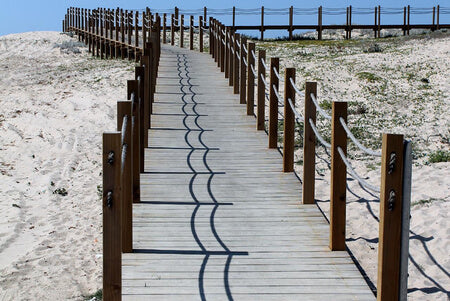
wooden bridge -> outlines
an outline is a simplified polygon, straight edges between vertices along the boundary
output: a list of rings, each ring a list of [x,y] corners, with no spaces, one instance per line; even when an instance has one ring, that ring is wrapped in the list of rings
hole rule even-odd
[[[351,133],[347,124],[347,102],[333,102],[331,114],[326,113],[317,102],[317,83],[307,81],[304,93],[296,87],[294,68],[284,68],[284,81],[280,76],[279,58],[266,59],[264,50],[255,51],[255,43],[247,43],[246,39],[215,19],[210,19],[208,28],[199,27],[199,53],[183,49],[183,29],[179,33],[179,47],[166,45],[166,33],[159,17],[148,12],[143,14],[140,27],[136,14],[134,24],[131,14],[114,15],[110,10],[101,9],[83,19],[79,9],[70,9],[66,30],[75,31],[96,56],[136,59],[136,79],[128,81],[128,101],[118,101],[117,131],[103,134],[103,296],[105,300],[327,300],[374,300],[375,296],[347,252],[345,243],[347,170],[365,188],[380,194],[380,222],[377,300],[406,300],[411,156],[410,144],[401,135],[383,134],[382,152],[365,148]],[[316,139],[331,151],[330,224],[315,205],[314,192]],[[348,138],[367,154],[381,157],[381,182],[379,187],[369,184],[354,171],[346,156]],[[303,123],[303,173],[301,182],[294,173],[295,122]],[[331,122],[331,143],[326,142],[316,128],[316,111]],[[278,152],[279,113],[283,126],[282,157]],[[295,107],[296,94],[304,97],[304,112],[303,117]],[[208,31],[208,48],[213,60],[203,52],[203,31]],[[189,29],[189,48],[193,50],[194,32],[192,25]],[[174,31],[172,26],[170,42],[174,46]],[[284,96],[277,91],[283,82]],[[278,103],[283,105],[284,115],[279,112]],[[270,81],[266,81],[266,70],[270,75]],[[268,136],[263,132],[267,123]],[[269,103],[266,107],[267,90]]]
[[[375,297],[346,251],[332,252],[328,248],[329,226],[316,205],[301,205],[301,184],[294,174],[282,172],[282,159],[277,150],[267,148],[267,136],[263,131],[256,132],[254,117],[245,115],[245,110],[213,62],[207,55],[165,45],[162,50],[148,147],[145,152],[145,171],[141,176],[141,203],[133,205],[133,253],[123,254],[123,300],[330,300],[373,300]]]

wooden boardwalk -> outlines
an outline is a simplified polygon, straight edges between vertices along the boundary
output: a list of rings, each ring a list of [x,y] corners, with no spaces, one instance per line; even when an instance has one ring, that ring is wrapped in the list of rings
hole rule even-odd
[[[268,149],[267,135],[262,131],[256,132],[255,117],[245,115],[245,109],[209,55],[163,45],[148,145],[145,158],[145,173],[141,175],[141,202],[133,206],[133,253],[123,254],[122,282],[123,286],[123,300],[357,300],[375,300],[374,296],[347,252],[330,252],[329,247],[329,225],[315,205],[301,205],[301,184],[294,174],[282,172],[282,159],[277,150]]]

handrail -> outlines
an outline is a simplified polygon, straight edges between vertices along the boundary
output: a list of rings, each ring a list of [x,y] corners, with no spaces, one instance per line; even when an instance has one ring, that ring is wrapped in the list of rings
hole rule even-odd
[[[330,115],[322,109],[318,103],[316,98],[314,94],[311,93],[310,95],[311,99],[319,113],[326,119],[330,120],[332,119]]]
[[[381,152],[377,152],[371,149],[364,147],[357,139],[350,130],[347,125],[345,121],[341,116],[339,119],[339,120],[342,126],[347,134],[355,144],[356,144],[358,148],[370,155],[377,156],[375,157],[380,157],[382,156]]]

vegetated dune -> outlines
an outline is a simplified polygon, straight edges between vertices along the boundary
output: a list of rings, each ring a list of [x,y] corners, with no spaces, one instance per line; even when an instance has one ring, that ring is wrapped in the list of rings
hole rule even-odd
[[[0,300],[79,300],[101,288],[102,247],[101,208],[101,132],[115,130],[116,102],[126,97],[126,81],[134,77],[133,62],[117,60],[102,60],[92,57],[84,46],[69,36],[55,32],[33,32],[0,37],[0,105],[0,212]],[[449,146],[450,38],[446,36],[435,38],[423,36],[410,39],[397,39],[325,42],[265,42],[257,45],[268,49],[268,57],[281,56],[281,66],[297,67],[297,82],[300,88],[306,80],[318,80],[319,100],[327,110],[331,100],[349,100],[349,125],[368,147],[379,149],[382,132],[404,133],[414,143],[414,156],[409,281],[409,299],[414,300],[448,300],[450,263],[449,202],[450,183],[448,162],[431,163],[437,161],[448,161]],[[378,196],[365,191],[353,180],[348,180],[348,245],[372,281],[376,283],[378,228]],[[318,147],[321,160],[317,160],[316,196],[319,205],[328,215],[329,185],[328,155]],[[372,184],[379,184],[379,160],[369,158],[350,146],[349,151],[355,169]],[[325,137],[329,138],[327,122],[319,120]],[[298,152],[296,169],[300,173],[302,153]]]

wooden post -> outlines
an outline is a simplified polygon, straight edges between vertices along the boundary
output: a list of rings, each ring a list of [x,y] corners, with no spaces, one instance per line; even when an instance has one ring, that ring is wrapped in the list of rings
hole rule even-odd
[[[318,40],[322,40],[322,7],[321,5],[318,9]]]
[[[435,30],[435,26],[436,12],[436,7],[433,7],[432,14],[432,24],[431,31],[434,31]]]
[[[255,78],[251,67],[255,65],[255,60],[252,54],[253,51],[254,53],[255,47],[255,43],[248,43],[248,47],[247,62],[248,62],[247,71],[248,76],[247,79],[247,115],[254,115],[254,82]]]
[[[223,32],[227,30],[223,24],[220,24],[217,29],[218,33],[217,50],[218,50],[220,69],[221,67],[221,72],[225,72],[226,58],[227,49],[226,42],[224,43],[223,44],[221,40],[226,41],[226,33]]]
[[[233,6],[232,11],[232,27],[234,33],[235,31],[235,6]]]
[[[229,78],[229,58],[231,42],[230,40],[229,27],[225,28],[225,42],[224,61],[224,74],[225,78]]]
[[[292,41],[293,37],[293,7],[292,5],[289,9],[289,40]]]
[[[377,21],[378,7],[375,7],[374,12],[374,38],[377,38]]]
[[[123,167],[121,178],[121,201],[122,223],[122,253],[128,253],[132,252],[132,174],[132,155],[131,116],[131,101],[117,101],[117,130],[121,132],[125,116],[127,120],[127,125],[125,129],[125,133],[121,133],[124,138],[123,143],[121,146],[121,154],[124,150],[126,153],[125,157],[125,162],[121,163]]]
[[[260,38],[261,42],[264,38],[264,6],[262,6],[261,9],[261,19]]]
[[[348,39],[351,39],[352,25],[352,7],[350,4],[349,9],[349,28]]]
[[[214,45],[213,40],[214,39],[213,34],[213,30],[212,28],[213,24],[213,20],[211,16],[209,19],[208,37],[209,35],[209,54],[213,54]],[[205,20],[206,22],[206,19]]]
[[[204,29],[203,24],[203,20],[202,16],[199,16],[199,52],[203,52],[203,27]]]
[[[315,153],[316,137],[309,122],[310,118],[315,125],[316,123],[316,108],[311,98],[311,93],[317,98],[317,82],[306,82],[305,93],[304,124],[304,129],[303,138],[304,138],[303,149],[303,204],[315,204],[315,199],[314,195],[315,187]]]
[[[135,80],[128,80],[127,84],[128,88],[128,100],[132,100],[132,110],[133,114],[131,119],[133,127],[132,129],[133,153],[131,154],[133,157],[133,202],[136,203],[140,202],[140,165],[141,167],[140,158],[140,117],[140,111],[138,82]],[[134,95],[134,102],[133,99],[133,93]]]
[[[163,15],[163,44],[166,44],[167,42],[166,32],[167,28],[166,30],[167,15],[165,12]]]
[[[349,25],[349,7],[347,7],[346,10],[346,23],[345,30],[346,36],[345,34],[345,39],[348,39],[349,37],[349,31],[348,33]]]
[[[279,58],[272,57],[270,64],[270,81],[269,92],[270,90],[269,99],[269,127],[268,131],[269,143],[269,148],[277,148],[278,138],[278,99],[275,93],[274,89],[279,90],[279,81],[276,75],[274,70],[279,73]]]
[[[132,45],[133,27],[133,23],[132,25],[133,17],[133,13],[134,12],[130,11],[128,17],[128,40],[127,44],[128,52],[128,59],[132,59],[133,52],[132,49]]]
[[[135,61],[137,62],[139,58],[138,50],[139,48],[139,12],[137,11],[136,10],[134,22],[135,40],[135,51],[134,49],[135,57]],[[144,27],[143,25],[142,27]]]
[[[243,51],[241,50],[238,44],[240,39],[240,34],[236,33],[234,33],[234,40],[235,38],[234,47],[235,52],[234,55],[234,65],[233,70],[234,68],[233,77],[233,83],[234,91],[233,89],[234,94],[239,94],[239,85],[240,69],[239,71],[240,64],[239,66],[240,60],[240,51]],[[237,51],[240,50],[239,52]]]
[[[265,50],[258,50],[258,54],[257,87],[257,130],[264,130],[265,126],[265,88],[266,88],[264,83],[263,78],[265,79],[265,68],[262,61],[266,59],[266,54]]]
[[[403,32],[403,36],[407,35],[406,34],[406,5],[403,9],[403,29],[402,27]]]
[[[246,55],[244,48],[244,47],[247,43],[247,39],[243,36],[241,36],[241,42],[240,40],[241,45],[240,50],[240,89],[239,88],[240,94],[240,104],[245,104],[246,102],[246,89],[247,69],[244,62]]]
[[[437,9],[436,20],[436,30],[439,30],[440,28],[439,15],[440,17],[440,5],[437,5]]]
[[[399,296],[400,260],[401,232],[402,205],[403,193],[402,185],[403,183],[403,156],[404,152],[403,147],[403,135],[383,134],[382,145],[381,187],[380,188],[380,212],[378,262],[377,295],[377,301],[383,301],[398,300]]]
[[[285,68],[285,79],[284,102],[284,125],[283,148],[283,172],[294,172],[294,159],[295,125],[295,116],[287,99],[291,99],[293,105],[295,106],[295,91],[292,86],[290,82],[291,77],[295,84],[295,68]]]
[[[103,296],[104,300],[121,300],[122,284],[122,260],[121,207],[121,202],[120,198],[121,194],[120,180],[121,158],[120,160],[121,146],[121,134],[118,132],[103,133],[103,222]]]
[[[184,46],[184,15],[181,15],[179,30],[180,30],[180,48],[183,48]]]
[[[180,20],[179,17],[179,11],[178,7],[175,7],[174,12],[174,19],[176,23],[175,22],[175,26],[176,30],[180,30],[179,29],[178,27],[180,23],[179,20]]]
[[[407,35],[411,34],[410,33],[410,5],[408,5],[407,8]]]
[[[150,121],[152,110],[152,85],[151,80],[152,82],[151,71],[151,64],[150,60],[151,54],[152,49],[146,46],[144,49],[143,55],[141,58],[141,63],[145,70],[144,80],[144,88],[143,107],[144,115],[143,113],[144,119],[144,138],[143,142],[145,147],[149,147],[148,134],[148,130],[150,127]]]
[[[229,86],[233,86],[234,68],[234,57],[236,52],[235,47],[234,34],[232,30],[233,29],[230,29],[229,34],[229,39],[230,45],[228,61],[229,67]]]
[[[207,17],[207,8],[205,5],[204,9],[204,13],[203,17],[206,23]]]
[[[135,78],[138,84],[139,110],[139,142],[140,164],[140,172],[143,173],[145,168],[144,164],[145,150],[145,135],[147,131],[145,129],[145,120],[146,116],[144,108],[145,102],[145,89],[144,82],[146,81],[145,74],[145,67],[135,67]]]
[[[347,135],[340,122],[340,118],[343,118],[347,123],[347,102],[332,102],[332,119],[331,124],[332,128],[331,145],[331,181],[330,204],[330,249],[333,251],[344,251],[346,248],[345,243],[346,221],[346,183],[347,173],[346,166],[339,154],[338,147],[347,155]]]
[[[194,16],[191,15],[190,18],[190,50],[193,50],[194,48]]]
[[[381,36],[381,7],[379,4],[378,9],[378,38],[382,37]]]

